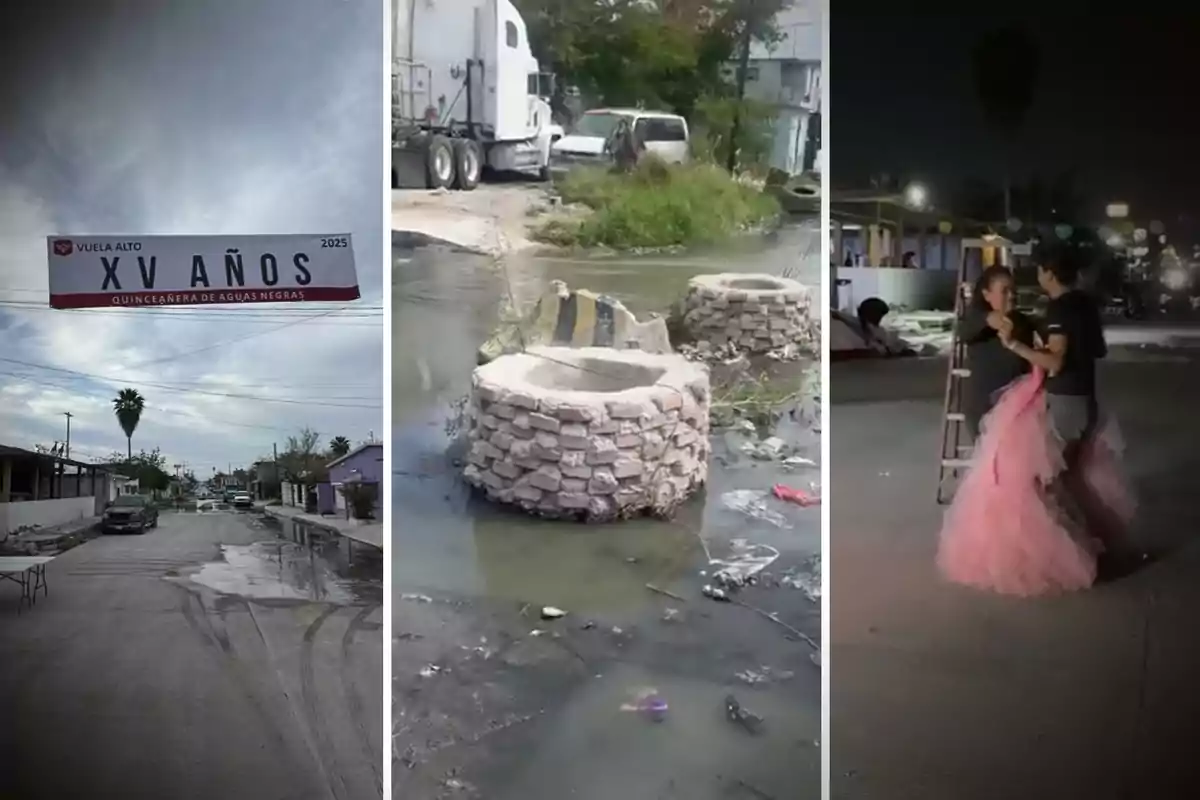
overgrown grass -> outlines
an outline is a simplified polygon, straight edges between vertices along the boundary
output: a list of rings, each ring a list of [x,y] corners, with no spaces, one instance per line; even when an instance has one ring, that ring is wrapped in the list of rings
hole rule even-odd
[[[583,204],[592,212],[579,218],[558,218],[547,221],[533,233],[538,240],[562,246],[596,247],[600,246],[623,250],[636,249],[657,249],[719,242],[741,232],[771,224],[781,215],[777,201],[757,188],[740,182],[712,164],[668,165],[657,159],[645,158],[629,174],[600,168],[572,170],[555,187],[566,204]]]

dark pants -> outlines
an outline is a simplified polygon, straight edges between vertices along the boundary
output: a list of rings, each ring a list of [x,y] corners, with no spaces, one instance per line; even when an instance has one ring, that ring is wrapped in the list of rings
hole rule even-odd
[[[1079,451],[1084,442],[1094,433],[1097,421],[1097,406],[1095,397],[1083,395],[1060,395],[1047,393],[1046,398],[1047,410],[1051,426],[1062,442],[1068,471],[1072,470],[1078,458]]]

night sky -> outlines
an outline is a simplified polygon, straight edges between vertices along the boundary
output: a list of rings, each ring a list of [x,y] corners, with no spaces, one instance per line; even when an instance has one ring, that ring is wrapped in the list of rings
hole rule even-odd
[[[1111,198],[1128,201],[1134,218],[1163,220],[1169,229],[1194,228],[1200,210],[1200,17],[1179,4],[1166,13],[1151,13],[1155,2],[1117,6],[1144,12],[1140,16],[1070,12],[1074,1],[1050,0],[1037,4],[1024,0],[999,4],[960,4],[953,10],[919,10],[949,4],[881,2],[877,0],[831,0],[830,105],[830,175],[834,188],[867,188],[870,175],[880,173],[927,182],[935,203],[966,176],[1002,181],[1001,149],[988,134],[974,91],[969,54],[976,34],[1014,19],[1025,22],[1042,44],[1042,67],[1038,90],[1019,143],[1014,182],[1037,172],[1047,180],[1072,166],[1098,215]]]

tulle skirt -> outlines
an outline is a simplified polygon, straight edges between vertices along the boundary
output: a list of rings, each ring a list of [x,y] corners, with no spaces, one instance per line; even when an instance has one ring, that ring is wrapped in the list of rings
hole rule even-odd
[[[942,575],[950,581],[1005,595],[1030,596],[1090,588],[1097,576],[1097,557],[1125,533],[1136,509],[1135,498],[1119,467],[1123,446],[1114,418],[1102,415],[1094,434],[1083,446],[1075,470],[1066,475],[1062,443],[1053,432],[1047,414],[1043,372],[1036,370],[1008,387],[984,420],[970,468],[944,518],[937,560]]]

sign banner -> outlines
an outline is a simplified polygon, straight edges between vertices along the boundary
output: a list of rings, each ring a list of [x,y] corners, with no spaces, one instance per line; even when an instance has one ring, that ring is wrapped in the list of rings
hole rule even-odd
[[[360,296],[350,233],[329,234],[256,235],[47,236],[50,301],[51,308],[76,308],[344,301],[357,300]]]

